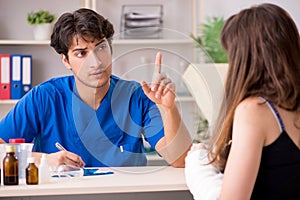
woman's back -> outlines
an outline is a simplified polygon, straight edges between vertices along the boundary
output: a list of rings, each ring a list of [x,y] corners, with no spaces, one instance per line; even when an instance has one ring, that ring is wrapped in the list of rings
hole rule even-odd
[[[298,188],[300,184],[300,176],[299,172],[300,168],[300,152],[299,143],[300,129],[297,129],[295,125],[295,116],[296,112],[291,112],[281,109],[275,107],[272,102],[268,101],[266,102],[273,114],[273,121],[277,122],[278,126],[269,126],[270,130],[267,132],[265,145],[262,151],[262,154],[260,166],[251,199],[291,199],[297,196],[300,196],[300,191]]]

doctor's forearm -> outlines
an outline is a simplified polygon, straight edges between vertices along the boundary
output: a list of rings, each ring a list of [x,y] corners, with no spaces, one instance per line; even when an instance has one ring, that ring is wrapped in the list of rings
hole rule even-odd
[[[184,167],[184,159],[187,153],[190,148],[192,141],[192,139],[181,117],[175,104],[171,109],[160,108],[162,115],[165,133],[164,140],[162,140],[160,145],[158,145],[157,149],[162,156],[173,166],[178,167]]]

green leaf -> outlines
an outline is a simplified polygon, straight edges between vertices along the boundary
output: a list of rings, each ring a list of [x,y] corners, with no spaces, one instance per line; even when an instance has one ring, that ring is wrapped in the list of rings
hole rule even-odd
[[[201,25],[201,32],[199,36],[197,36],[191,35],[192,39],[196,42],[198,46],[204,50],[207,55],[206,62],[223,63],[227,63],[228,61],[227,55],[225,51],[223,49],[221,45],[220,38],[221,31],[225,21],[223,17],[210,17],[212,18],[207,18],[205,23]]]
[[[54,14],[50,14],[49,12],[50,11],[40,10],[36,12],[31,12],[27,14],[27,23],[31,25],[47,23],[51,23],[55,20],[56,16]]]

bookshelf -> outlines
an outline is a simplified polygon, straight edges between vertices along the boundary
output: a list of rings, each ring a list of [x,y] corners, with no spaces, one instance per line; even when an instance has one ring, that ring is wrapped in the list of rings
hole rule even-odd
[[[71,12],[81,7],[90,7],[109,19],[115,25],[115,37],[113,41],[113,56],[114,62],[113,73],[121,77],[125,74],[123,66],[137,66],[132,61],[140,62],[146,64],[153,63],[155,58],[155,54],[144,54],[140,51],[143,55],[136,58],[129,55],[134,56],[133,51],[145,49],[155,49],[162,50],[166,52],[163,56],[163,63],[170,67],[180,67],[184,69],[184,65],[194,62],[196,58],[195,51],[195,45],[192,39],[189,37],[190,33],[195,33],[199,19],[196,7],[200,5],[198,0],[191,0],[187,1],[177,0],[171,1],[155,0],[155,2],[148,0],[143,1],[142,4],[151,4],[149,3],[163,4],[164,8],[164,28],[166,32],[162,38],[154,39],[123,39],[119,38],[120,22],[120,15],[118,9],[121,13],[121,8],[122,4],[141,4],[140,0],[66,0],[62,1],[58,0],[48,1],[25,0],[26,4],[20,4],[18,0],[10,0],[3,4],[0,9],[1,23],[3,28],[0,32],[0,53],[13,53],[28,54],[32,55],[32,83],[33,87],[53,77],[72,74],[62,65],[60,58],[49,45],[50,41],[34,41],[31,27],[25,21],[27,13],[41,8],[46,9],[58,16],[67,11]],[[188,93],[181,92],[176,99],[190,132],[194,132],[194,116],[197,109],[194,100]],[[0,100],[0,120],[17,102],[17,100]],[[14,17],[11,17],[11,11],[16,11]],[[177,13],[188,13],[184,16]],[[10,18],[10,22],[5,19]],[[131,70],[131,67],[126,70]]]

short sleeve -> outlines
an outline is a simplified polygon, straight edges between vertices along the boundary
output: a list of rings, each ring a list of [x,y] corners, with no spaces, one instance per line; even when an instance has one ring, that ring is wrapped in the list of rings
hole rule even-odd
[[[7,142],[11,138],[25,138],[26,142],[32,142],[34,138],[38,133],[39,128],[39,124],[38,107],[42,105],[39,93],[37,87],[32,89],[22,98],[18,102],[0,122],[0,137]]]

